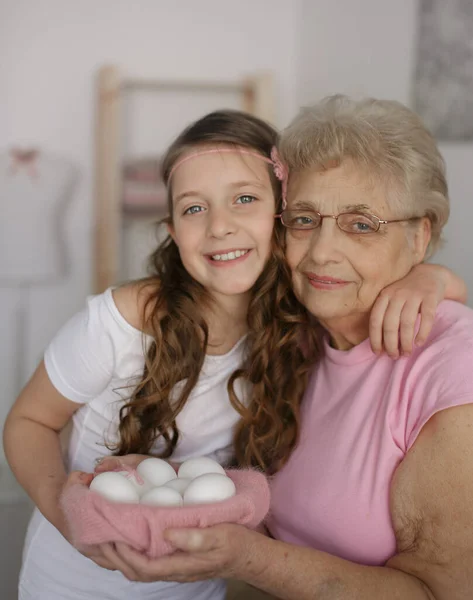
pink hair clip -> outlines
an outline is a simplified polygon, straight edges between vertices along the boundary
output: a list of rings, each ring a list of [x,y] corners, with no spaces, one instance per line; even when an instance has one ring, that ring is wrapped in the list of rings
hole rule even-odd
[[[278,150],[276,146],[274,146],[271,151],[271,159],[273,164],[274,170],[275,175],[280,182],[281,180],[282,196],[282,207],[284,210],[287,206],[287,192],[288,174],[288,170],[287,166],[283,163],[280,157]]]
[[[185,156],[176,162],[169,173],[168,182],[175,172],[181,165],[189,160],[202,155],[225,153],[237,153],[257,157],[272,165],[275,176],[281,182],[282,194],[282,207],[284,210],[287,206],[287,198],[288,168],[282,161],[276,146],[272,147],[270,158],[269,158],[258,152],[241,148],[214,148],[196,151]]]

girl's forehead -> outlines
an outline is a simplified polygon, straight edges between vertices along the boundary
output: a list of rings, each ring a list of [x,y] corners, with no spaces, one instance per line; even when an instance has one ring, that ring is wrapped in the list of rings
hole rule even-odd
[[[243,149],[240,151],[237,149],[222,148],[221,151],[218,149],[212,149],[209,151],[204,150],[201,152],[195,150],[190,152],[182,157],[184,159],[176,174],[182,169],[194,167],[197,168],[207,165],[212,167],[219,166],[223,168],[248,169],[258,166],[264,169],[266,165],[265,161],[260,158],[249,153]]]
[[[202,184],[212,184],[216,185],[223,182],[251,181],[261,184],[270,185],[269,169],[265,162],[257,157],[242,154],[235,150],[235,152],[218,153],[197,155],[193,156],[179,167],[173,175],[172,180],[173,190],[175,191],[182,186]]]

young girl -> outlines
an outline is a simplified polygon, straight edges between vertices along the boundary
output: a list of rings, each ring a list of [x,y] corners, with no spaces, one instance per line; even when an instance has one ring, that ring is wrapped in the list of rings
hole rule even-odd
[[[44,359],[16,402],[5,425],[5,450],[12,469],[37,507],[28,530],[20,583],[20,600],[149,599],[197,600],[222,599],[226,595],[224,582],[218,580],[181,584],[171,582],[135,583],[127,580],[99,546],[86,557],[69,544],[67,527],[57,502],[62,491],[76,475],[67,476],[70,471],[92,472],[97,458],[115,454],[150,453],[181,462],[193,456],[208,455],[226,465],[236,452],[240,464],[280,465],[295,441],[298,407],[305,386],[307,366],[299,346],[298,330],[305,317],[290,290],[278,220],[275,225],[280,189],[271,155],[277,133],[262,121],[242,113],[225,111],[210,114],[186,129],[167,152],[162,170],[169,192],[169,237],[151,258],[152,277],[89,298],[86,308],[62,328],[46,351]],[[424,288],[429,299],[435,296],[447,280],[453,287],[447,295],[456,296],[457,280],[448,273],[428,266],[417,277],[421,278],[431,271]],[[72,432],[65,469],[60,451],[59,432],[72,418]]]

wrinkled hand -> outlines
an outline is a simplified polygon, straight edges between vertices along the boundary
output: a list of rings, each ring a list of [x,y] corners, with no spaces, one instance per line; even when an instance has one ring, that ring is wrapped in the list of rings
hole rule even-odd
[[[160,581],[191,582],[216,578],[238,578],[243,565],[250,560],[252,547],[265,537],[240,525],[223,524],[203,529],[170,529],[165,532],[165,538],[179,551],[174,554],[156,559],[150,559],[123,543],[118,543],[103,549],[104,556],[131,581],[149,582]]]
[[[85,550],[74,546],[65,520],[63,518],[62,525],[57,527],[64,538],[82,554],[94,562],[101,567],[110,570],[117,570],[116,563],[108,560],[106,552],[113,546],[110,544],[103,544],[94,546],[90,546]],[[77,484],[83,485],[89,487],[93,478],[93,474],[77,471],[70,472],[70,474],[63,488],[63,492],[72,485]]]
[[[384,349],[390,357],[396,359],[400,355],[407,356],[412,352],[414,340],[417,346],[421,346],[426,341],[434,323],[437,306],[444,299],[446,288],[445,271],[434,265],[421,264],[414,267],[407,276],[383,289],[376,300],[371,313],[369,326],[371,346],[374,352],[379,354]],[[420,314],[420,325],[417,335],[415,335],[416,320]]]

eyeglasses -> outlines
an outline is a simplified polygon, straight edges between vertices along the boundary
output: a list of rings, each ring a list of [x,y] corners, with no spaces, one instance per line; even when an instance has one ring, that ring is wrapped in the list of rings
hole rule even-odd
[[[335,220],[339,228],[346,233],[355,234],[364,234],[375,233],[380,229],[380,225],[399,222],[405,222],[417,219],[420,217],[414,217],[402,219],[388,220],[383,220],[373,214],[365,213],[341,213],[337,215],[323,215],[317,211],[303,210],[285,210],[278,216],[286,228],[294,230],[312,230],[320,227],[324,218],[331,218]]]

